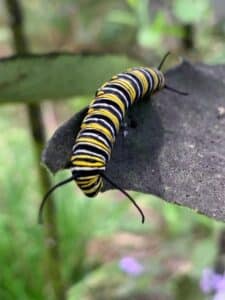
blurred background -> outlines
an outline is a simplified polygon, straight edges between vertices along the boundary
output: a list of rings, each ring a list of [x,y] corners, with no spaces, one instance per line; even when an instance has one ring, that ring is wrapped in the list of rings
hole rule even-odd
[[[37,224],[37,211],[47,183],[39,165],[41,147],[37,147],[44,139],[35,139],[32,122],[32,112],[38,112],[41,130],[49,137],[61,123],[90,102],[91,97],[78,97],[54,102],[54,99],[47,99],[39,105],[12,104],[6,103],[0,107],[0,190],[1,194],[0,211],[0,300],[76,299],[99,300],[129,299],[142,300],[152,299],[156,300],[225,299],[224,257],[225,247],[224,228],[223,224],[209,219],[188,209],[169,204],[153,196],[136,193],[131,193],[145,212],[148,221],[144,226],[140,224],[135,211],[128,201],[117,191],[107,192],[93,199],[88,199],[71,183],[55,193],[54,210],[49,209],[49,223],[45,229]],[[32,0],[14,1],[0,0],[0,58],[14,54],[60,52],[79,52],[124,54],[135,58],[150,66],[157,66],[164,54],[169,50],[173,53],[164,69],[178,63],[180,56],[191,60],[213,64],[225,62],[225,2],[221,0],[159,0],[116,0],[112,1],[96,0]],[[211,283],[215,278],[222,281],[220,289],[215,288]],[[68,176],[68,171],[54,177],[54,182]],[[21,40],[25,41],[21,47]]]

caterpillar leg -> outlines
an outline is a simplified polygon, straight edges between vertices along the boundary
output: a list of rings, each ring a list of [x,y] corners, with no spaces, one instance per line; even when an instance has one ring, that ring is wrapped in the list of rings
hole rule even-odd
[[[123,121],[123,123],[121,125],[121,129],[124,139],[129,133],[129,128],[135,129],[136,127],[137,129],[138,124],[137,120],[131,116],[128,115],[127,120],[128,118],[127,122]]]
[[[132,128],[133,129],[137,128],[138,124],[137,120],[132,116],[130,115],[128,115],[128,127]]]
[[[121,130],[124,138],[125,137],[128,135],[128,127],[127,122],[123,121],[121,125]]]

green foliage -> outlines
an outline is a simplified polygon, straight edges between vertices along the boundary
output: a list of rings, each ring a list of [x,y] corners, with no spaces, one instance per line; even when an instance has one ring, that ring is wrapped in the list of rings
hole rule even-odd
[[[138,1],[128,0],[127,2],[129,10],[114,9],[108,14],[107,19],[108,22],[119,24],[122,26],[129,26],[135,28],[137,32],[136,37],[138,45],[143,47],[156,49],[162,45],[163,39],[168,36],[182,37],[182,31],[180,27],[172,24],[168,24],[168,20],[164,11],[158,11],[155,15],[150,17],[154,13],[151,13],[151,2],[147,1]]]
[[[176,37],[181,37],[182,35],[182,30],[178,26],[170,25],[168,23],[165,15],[163,12],[159,12],[155,17],[153,22],[142,27],[142,28],[139,32],[137,37],[140,45],[146,47],[150,47],[155,48],[159,47],[162,42],[163,38],[168,35]]]
[[[117,10],[113,10],[107,17],[107,21],[110,22],[117,23],[125,25],[135,26],[136,24],[136,20],[133,15],[132,12],[126,11]]]
[[[82,297],[88,293],[89,287],[97,297],[110,291],[113,295],[128,295],[143,290],[149,293],[159,292],[160,286],[152,286],[148,283],[155,278],[160,277],[166,272],[162,257],[169,257],[175,255],[187,257],[186,248],[191,239],[194,246],[193,256],[188,256],[198,268],[194,270],[195,279],[204,264],[198,265],[199,255],[203,252],[210,252],[209,257],[203,261],[208,264],[212,261],[215,253],[210,250],[214,247],[211,238],[204,243],[195,242],[188,233],[194,232],[194,228],[201,226],[198,216],[184,209],[170,205],[166,205],[158,199],[154,199],[148,196],[141,196],[135,193],[135,198],[147,210],[151,206],[155,214],[159,213],[166,221],[167,232],[149,217],[144,232],[138,216],[127,200],[121,197],[121,201],[116,202],[112,200],[121,196],[116,191],[111,195],[106,193],[94,199],[87,199],[72,183],[56,192],[58,226],[60,233],[60,246],[62,253],[61,266],[64,278],[71,290],[70,299],[74,299],[75,295]],[[2,133],[0,152],[0,164],[5,167],[0,169],[1,192],[2,198],[0,220],[0,261],[1,265],[0,282],[0,298],[5,300],[18,299],[43,299],[47,288],[44,275],[44,266],[45,262],[44,253],[43,230],[37,223],[37,211],[42,196],[39,191],[31,145],[31,141],[25,129],[16,125],[18,121],[15,117],[19,111],[5,106],[1,113],[0,129]],[[158,235],[165,240],[161,242],[160,251],[153,257],[147,254],[146,261],[147,273],[136,281],[132,280],[121,274],[117,264],[119,257],[115,258],[111,267],[104,264],[95,257],[88,257],[88,244],[94,239],[108,238],[119,231],[128,232],[138,235],[144,234],[146,240],[154,240]],[[109,279],[107,270],[112,267],[115,280],[108,286]],[[211,234],[213,224],[209,222],[206,234]],[[24,111],[19,107],[21,122],[22,124],[24,119]],[[164,292],[170,293],[171,285],[176,283],[171,281]],[[189,240],[179,239],[180,235],[187,236]],[[63,174],[55,178],[55,182],[61,179]],[[104,289],[99,289],[99,284],[104,286]],[[26,148],[26,155],[23,154]],[[32,275],[35,269],[35,276]],[[185,219],[185,223],[180,221]],[[130,253],[127,249],[125,253]]]
[[[100,268],[96,270],[91,274],[85,278],[82,282],[70,288],[68,295],[68,300],[83,299],[95,299],[102,300],[107,299],[114,300],[137,299],[142,299],[141,295],[147,296],[151,299],[156,294],[160,294],[158,295],[168,294],[171,287],[170,283],[164,282],[164,290],[159,292],[159,287],[157,283],[154,283],[154,278],[163,274],[164,269],[160,269],[159,262],[151,264],[146,263],[146,271],[144,275],[137,277],[130,277],[120,271],[117,260],[116,262],[106,264]],[[133,296],[131,299],[131,294]]]
[[[205,296],[204,296],[199,287],[198,283],[195,279],[190,277],[186,275],[184,275],[177,278],[177,282],[175,292],[175,299],[189,300],[195,299],[202,300],[206,300]]]
[[[139,221],[139,217],[127,201],[116,192],[104,194],[94,199],[86,199],[72,183],[56,192],[57,218],[60,237],[61,260],[60,265],[68,290],[68,299],[118,299],[147,298],[183,299],[184,291],[194,299],[200,296],[196,289],[202,269],[213,264],[216,253],[215,233],[223,226],[187,209],[165,203],[155,198],[135,193],[135,197],[147,214],[147,222],[144,228]],[[33,1],[23,0],[26,18],[26,31],[31,47],[34,52],[58,49],[79,49],[86,45],[88,49],[102,48],[103,40],[107,40],[108,46],[120,51],[127,52],[135,46],[140,54],[145,47],[149,58],[149,49],[153,50],[153,57],[166,49],[176,49],[183,34],[180,23],[198,23],[206,19],[207,25],[201,24],[195,32],[197,42],[196,47],[203,61],[206,56],[208,61],[219,62],[224,61],[224,38],[214,35],[213,28],[209,28],[209,0],[174,0],[172,11],[163,8],[154,13],[152,1],[143,0],[105,1],[79,0]],[[0,299],[37,300],[46,299],[48,287],[44,274],[45,265],[43,229],[36,224],[38,207],[42,196],[39,189],[30,139],[23,109],[18,106],[1,107],[0,118],[1,137],[0,142],[0,190],[1,194],[0,233]],[[86,95],[92,95],[96,88],[113,74],[140,63],[124,57],[62,54],[37,56],[0,60],[0,102],[20,102],[39,101],[47,99],[58,100],[68,97],[76,96],[75,100],[67,104],[70,115],[87,104]],[[121,273],[118,267],[119,257],[132,253],[139,255],[147,271],[141,278],[131,278]],[[5,13],[1,5],[0,18],[0,44],[1,53],[8,53],[10,36]],[[122,233],[129,234],[129,239],[140,237],[142,244],[123,246],[123,237],[118,245],[114,241]],[[107,259],[90,253],[90,245],[93,240],[98,242],[99,256],[107,253]],[[104,238],[108,238],[108,247],[102,249]],[[65,177],[60,175],[55,177],[55,182]],[[103,39],[99,38],[99,33],[104,35]],[[174,20],[173,15],[179,20]]]
[[[61,247],[64,259],[63,260],[63,272],[67,282],[76,282],[80,280],[95,267],[98,262],[95,262],[94,258],[90,259],[86,256],[87,247],[90,240],[96,237],[102,237],[110,235],[120,227],[120,221],[127,208],[127,203],[123,203],[115,205],[108,193],[95,199],[88,199],[80,192],[73,183],[71,187],[66,187],[57,193],[58,203],[58,220],[60,231],[61,242]]]
[[[36,224],[36,215],[34,207],[37,207],[36,202],[38,194],[38,184],[34,167],[32,154],[32,150],[29,146],[30,141],[28,135],[25,131],[20,129],[7,127],[8,120],[2,112],[0,126],[1,134],[1,147],[0,162],[3,167],[0,169],[1,195],[0,234],[1,232],[0,247],[0,262],[1,266],[0,279],[0,299],[39,299],[44,297],[44,290],[40,287],[44,286],[43,269],[43,242],[42,235]],[[24,146],[26,149],[26,155],[24,155]]]
[[[43,228],[37,224],[37,216],[38,208],[42,196],[39,191],[31,143],[28,133],[21,127],[16,126],[17,122],[15,121],[16,111],[5,107],[1,113],[0,129],[2,133],[1,137],[0,164],[5,167],[0,169],[1,195],[0,231],[1,235],[0,244],[0,262],[1,266],[0,279],[0,299],[9,300],[14,299],[43,299],[46,287],[44,273],[44,266],[45,262],[44,253]],[[119,228],[122,216],[127,208],[127,201],[117,205],[109,199],[109,192],[98,199],[88,199],[78,192],[76,187],[72,184],[55,193],[57,197],[58,217],[60,232],[60,242],[62,253],[62,264],[63,276],[68,284],[79,281],[96,266],[87,261],[86,252],[88,242],[96,236],[104,236],[112,233]],[[24,117],[24,112],[20,108],[21,122]],[[12,114],[11,119],[8,117]]]
[[[199,1],[193,0],[174,0],[173,5],[174,3],[174,12],[177,18],[184,23],[195,23],[199,22],[208,15],[209,11],[209,8],[210,4],[208,0],[197,0]]]
[[[200,277],[202,271],[206,266],[210,266],[217,253],[216,254],[217,250],[215,246],[212,242],[211,238],[207,238],[203,240],[192,249],[191,257],[193,264],[195,267],[193,270],[193,276],[197,277],[196,278]]]

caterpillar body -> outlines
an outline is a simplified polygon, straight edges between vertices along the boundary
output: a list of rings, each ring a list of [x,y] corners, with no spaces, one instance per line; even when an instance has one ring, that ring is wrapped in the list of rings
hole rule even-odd
[[[72,150],[72,154],[68,166],[72,173],[71,177],[57,184],[47,192],[40,206],[39,213],[39,220],[41,223],[41,215],[44,204],[50,193],[60,186],[74,180],[87,197],[94,197],[100,192],[103,186],[103,178],[109,182],[115,187],[125,194],[133,203],[142,215],[142,222],[144,222],[144,215],[142,211],[131,196],[122,189],[115,183],[110,180],[104,173],[108,162],[111,156],[113,146],[117,135],[120,130],[127,112],[133,104],[147,98],[156,92],[164,88],[168,89],[183,95],[187,95],[187,93],[181,92],[165,84],[165,79],[164,75],[160,70],[161,67],[169,53],[167,53],[162,60],[158,68],[140,67],[131,68],[126,71],[114,76],[97,90],[94,98],[90,104],[86,115],[81,123],[80,130],[75,138],[75,142]]]
[[[88,112],[81,125],[81,129],[76,138],[71,159],[71,170],[77,184],[88,197],[96,196],[103,186],[103,182],[101,174],[105,171],[108,160],[109,161],[114,143],[117,135],[123,122],[127,111],[135,102],[139,101],[148,95],[152,94],[163,87],[165,82],[164,77],[160,70],[140,67],[131,69],[126,72],[121,73],[115,76],[109,81],[103,84],[98,90],[94,99],[90,104]]]

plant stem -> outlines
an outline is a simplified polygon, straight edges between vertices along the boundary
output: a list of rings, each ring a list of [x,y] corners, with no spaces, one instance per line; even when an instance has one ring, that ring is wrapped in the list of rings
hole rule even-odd
[[[195,45],[194,37],[195,31],[194,25],[190,23],[191,24],[184,24],[183,27],[184,35],[182,39],[182,44],[184,49],[188,51],[194,49]]]
[[[46,207],[45,237],[46,245],[46,274],[47,280],[50,284],[52,297],[51,298],[55,300],[62,300],[66,299],[64,285],[62,279],[60,265],[60,259],[58,241],[58,235],[55,214],[55,208],[53,198],[52,196]],[[45,134],[45,130],[40,104],[28,104],[26,106],[30,127],[34,150],[37,170],[42,193],[44,195],[51,186],[51,182],[46,170],[40,165],[40,159],[43,146],[46,140]],[[8,10],[10,21],[10,26],[13,38],[13,43],[15,51],[19,56],[28,53],[28,43],[24,33],[23,20],[24,20],[21,7],[19,0],[5,0],[6,6]]]

